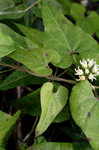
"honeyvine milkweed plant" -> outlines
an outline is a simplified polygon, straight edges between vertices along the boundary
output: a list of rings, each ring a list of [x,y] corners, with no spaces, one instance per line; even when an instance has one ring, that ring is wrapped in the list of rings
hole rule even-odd
[[[99,43],[98,45],[99,37],[99,17],[97,7],[96,10],[91,11],[89,7],[89,2],[84,0],[80,2],[60,0],[42,0],[34,1],[31,6],[32,1],[26,2],[21,1],[17,2],[10,0],[5,0],[5,2],[0,2],[3,10],[0,10],[0,54],[0,89],[1,93],[0,112],[0,150],[6,150],[10,146],[12,148],[10,143],[14,140],[16,144],[15,144],[13,149],[24,150],[99,150],[99,90]],[[92,2],[91,6],[97,2]],[[29,122],[29,116],[32,121]],[[2,21],[3,17],[6,21]],[[17,132],[13,132],[15,128]],[[11,139],[12,134],[14,135]]]

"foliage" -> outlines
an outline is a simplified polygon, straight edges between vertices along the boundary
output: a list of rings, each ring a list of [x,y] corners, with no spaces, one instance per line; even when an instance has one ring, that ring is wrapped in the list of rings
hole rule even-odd
[[[99,120],[98,122],[99,114],[99,106],[98,102],[99,92],[98,88],[99,84],[98,80],[99,70],[99,7],[99,0],[93,0],[85,4],[84,0],[80,1],[72,0],[8,0],[4,1],[0,0],[0,75],[0,92],[1,96],[0,105],[0,150],[7,150],[11,149],[20,150],[53,150],[51,149],[60,150],[99,150]]]

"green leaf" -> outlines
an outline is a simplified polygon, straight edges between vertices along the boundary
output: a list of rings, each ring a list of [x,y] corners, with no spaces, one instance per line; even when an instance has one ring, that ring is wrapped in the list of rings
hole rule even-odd
[[[36,136],[37,136],[41,135],[45,130],[46,132],[46,130],[56,117],[61,111],[66,104],[67,103],[68,95],[68,91],[65,87],[61,86],[58,87],[56,92],[54,92],[54,85],[52,83],[48,82],[44,84],[41,89],[41,95],[40,93],[41,103],[41,110],[42,110],[41,114],[40,119],[36,128]]]
[[[27,50],[23,49],[25,50],[20,49],[22,50],[18,50],[9,55],[9,57],[10,57],[23,64],[32,71],[39,75],[49,75],[53,72],[52,71],[48,66],[48,62],[49,64],[50,62],[53,63],[58,62],[60,61],[60,57],[58,53],[55,51],[48,49],[40,48],[37,48],[33,49]]]
[[[69,67],[72,63],[76,63],[76,61],[74,60],[85,58],[93,58],[98,62],[99,62],[99,58],[98,60],[99,54],[99,46],[97,42],[88,34],[86,33],[77,26],[75,26],[66,19],[63,14],[60,8],[57,14],[57,8],[54,6],[53,6],[51,1],[47,0],[45,1],[43,1],[42,12],[45,29],[46,37],[44,45],[47,49],[48,48],[56,50],[59,53],[61,57],[61,61],[57,64],[54,64],[57,66],[63,68]],[[93,46],[94,48],[94,54],[93,51]]]
[[[23,37],[15,32],[6,25],[5,25],[1,23],[0,26],[0,40],[1,38],[0,43],[0,58],[5,56],[11,53],[17,49],[20,48],[24,47],[24,49],[27,45],[25,40],[24,37]]]
[[[0,112],[0,145],[3,145],[3,147],[6,143],[8,139],[12,132],[14,125],[15,127],[16,122],[19,117],[20,113],[20,111],[19,111],[13,116],[11,116],[1,111]]]
[[[75,86],[74,87],[71,94],[70,101],[70,105],[72,116],[76,123],[82,130],[85,134],[90,143],[94,150],[99,150],[99,136],[98,132],[99,128],[99,103],[97,99],[95,97],[92,91],[92,89],[91,84],[87,81],[82,81]]]
[[[85,145],[87,144],[82,142],[81,144],[75,143],[76,144],[68,143],[62,143],[56,142],[58,143],[52,142],[46,142],[39,144],[35,144],[26,150],[93,150],[87,145]]]
[[[6,77],[4,81],[2,81],[2,83],[0,85],[0,90],[6,90],[14,88],[18,86],[23,86],[37,84],[35,85],[39,84],[39,85],[45,82],[47,80],[43,79],[30,75],[27,73],[25,72],[16,71],[12,72],[9,76]]]

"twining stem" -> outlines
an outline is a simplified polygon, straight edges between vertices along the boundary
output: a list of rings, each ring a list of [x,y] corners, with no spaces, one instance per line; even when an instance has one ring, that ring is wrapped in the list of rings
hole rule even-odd
[[[11,67],[10,69],[2,71],[0,71],[0,75],[1,74],[12,71],[13,69]]]
[[[26,142],[34,131],[38,121],[38,117],[37,116],[31,130],[26,136],[23,140],[23,142]]]
[[[20,146],[21,144],[21,141],[20,140],[22,140],[22,124],[21,124],[21,121],[18,122],[18,124],[17,124],[17,148],[19,149]],[[19,86],[16,89],[17,90],[17,99],[20,99],[21,98],[22,92],[21,92],[21,87]],[[20,140],[19,139],[20,139]]]
[[[67,80],[63,78],[59,78],[54,76],[49,76],[51,77],[46,77],[46,78],[51,80],[64,82],[71,84],[76,84],[76,81],[72,80]]]
[[[0,62],[1,67],[2,66],[9,67],[13,69],[18,70],[22,72],[26,72],[34,76],[41,77],[42,78],[43,77],[50,80],[55,81],[65,82],[71,84],[76,84],[76,81],[72,80],[68,80],[63,78],[61,78],[54,76],[46,76],[40,75],[29,70],[25,68],[15,65],[8,64],[2,63]]]
[[[68,71],[66,70],[64,71],[57,76],[59,77],[63,75]]]

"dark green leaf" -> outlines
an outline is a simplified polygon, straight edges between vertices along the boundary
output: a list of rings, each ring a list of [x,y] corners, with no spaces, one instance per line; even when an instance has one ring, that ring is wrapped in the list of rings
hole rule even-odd
[[[33,116],[39,116],[41,112],[40,101],[40,89],[36,89],[38,90],[34,91],[31,93],[27,95],[22,98],[21,98],[18,100],[14,100],[12,104],[14,107],[20,109],[24,112],[29,114]]]
[[[41,84],[45,82],[47,80],[40,78],[30,75],[27,73],[25,72],[15,71],[13,72],[7,77],[6,78],[0,85],[0,90],[6,90],[14,88],[18,86],[23,86],[37,84]]]

